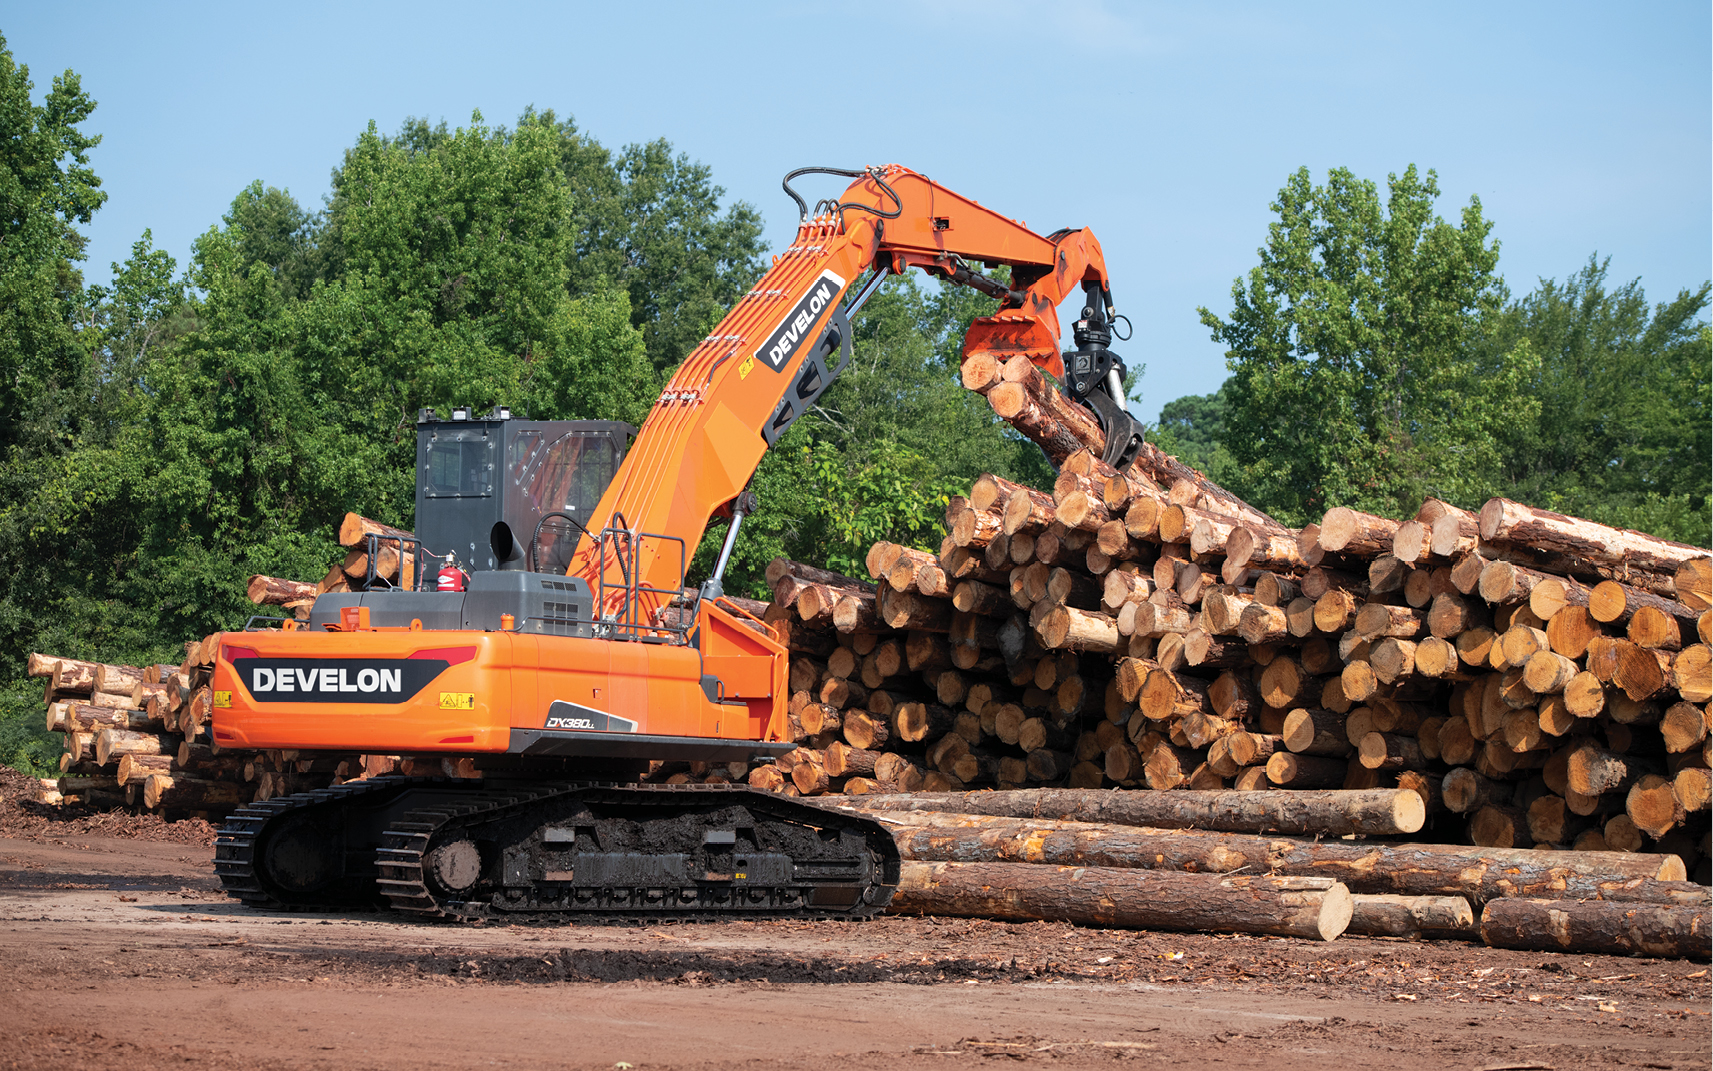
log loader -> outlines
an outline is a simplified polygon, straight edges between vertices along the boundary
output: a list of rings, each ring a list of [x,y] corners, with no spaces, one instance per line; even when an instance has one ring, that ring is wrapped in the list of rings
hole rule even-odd
[[[882,826],[741,786],[668,786],[636,782],[648,760],[762,761],[793,749],[786,716],[788,653],[776,632],[724,593],[722,579],[743,520],[756,504],[746,489],[765,451],[816,403],[852,358],[851,318],[890,276],[915,268],[998,298],[999,309],[969,326],[963,356],[1026,357],[1094,411],[1107,433],[1106,461],[1126,466],[1142,440],[1123,403],[1123,365],[1108,347],[1116,314],[1100,245],[1087,228],[1042,235],[899,165],[858,169],[801,168],[783,181],[801,217],[793,242],[674,373],[627,452],[625,425],[532,423],[455,411],[448,421],[426,410],[419,419],[417,535],[472,569],[465,591],[373,590],[320,596],[305,628],[262,628],[222,634],[214,674],[213,742],[222,748],[374,753],[433,759],[458,777],[375,777],[253,804],[234,813],[217,839],[216,870],[229,893],[253,907],[338,909],[376,903],[426,919],[596,920],[789,916],[863,918],[883,911],[898,880],[899,854]],[[686,560],[716,516],[728,525],[712,576],[685,588]],[[810,208],[791,183],[807,173],[853,179],[841,195]],[[1061,355],[1057,306],[1082,291],[1072,350]],[[1005,265],[1008,279],[982,273]]]

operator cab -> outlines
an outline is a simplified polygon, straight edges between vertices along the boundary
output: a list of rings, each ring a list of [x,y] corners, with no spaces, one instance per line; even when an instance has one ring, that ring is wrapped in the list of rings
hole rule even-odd
[[[417,421],[416,540],[421,544],[402,547],[407,557],[420,552],[416,591],[389,590],[376,583],[367,590],[324,594],[316,600],[308,624],[315,630],[338,623],[345,607],[368,607],[372,624],[399,628],[417,620],[426,629],[498,629],[503,615],[513,616],[519,631],[553,635],[591,635],[593,600],[586,581],[565,575],[583,528],[620,466],[636,428],[619,421],[538,421],[515,419],[505,406],[478,417],[467,407],[457,407],[444,419],[431,409],[419,410]],[[432,591],[439,563],[450,551],[470,574],[467,592]]]
[[[420,410],[417,421],[416,533],[426,554],[440,557],[452,550],[471,572],[500,569],[564,574],[585,524],[618,469],[636,428],[619,421],[532,421],[512,418],[509,408],[501,407],[479,418],[466,407],[458,407],[444,420],[431,409]]]

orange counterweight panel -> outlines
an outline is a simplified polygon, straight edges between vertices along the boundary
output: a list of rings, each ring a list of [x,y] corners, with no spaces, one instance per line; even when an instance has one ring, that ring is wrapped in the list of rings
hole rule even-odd
[[[217,745],[232,748],[289,748],[391,752],[416,751],[486,752],[507,750],[513,701],[513,637],[503,632],[387,631],[225,633],[214,670],[213,734]]]

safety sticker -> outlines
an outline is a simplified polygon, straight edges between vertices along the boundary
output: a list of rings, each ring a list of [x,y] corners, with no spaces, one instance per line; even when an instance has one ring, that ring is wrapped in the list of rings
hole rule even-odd
[[[439,709],[467,710],[474,708],[475,693],[453,692],[441,692],[440,696]]]

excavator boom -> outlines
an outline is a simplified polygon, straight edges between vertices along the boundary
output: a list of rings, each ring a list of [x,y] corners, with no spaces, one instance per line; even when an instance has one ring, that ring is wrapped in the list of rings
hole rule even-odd
[[[789,180],[814,168],[791,173],[785,184],[803,212],[793,243],[674,373],[597,508],[568,571],[605,593],[603,610],[642,617],[680,584],[682,556],[697,545],[711,516],[731,505],[745,489],[767,449],[822,396],[851,354],[849,315],[884,277],[915,267],[1001,298],[996,313],[976,319],[966,335],[963,356],[1026,357],[1056,378],[1065,379],[1057,306],[1081,288],[1103,316],[1111,313],[1110,285],[1100,243],[1087,228],[1043,235],[901,166],[838,173],[857,176],[837,201],[823,202],[811,216]],[[1008,284],[980,274],[971,265],[1010,268]]]

